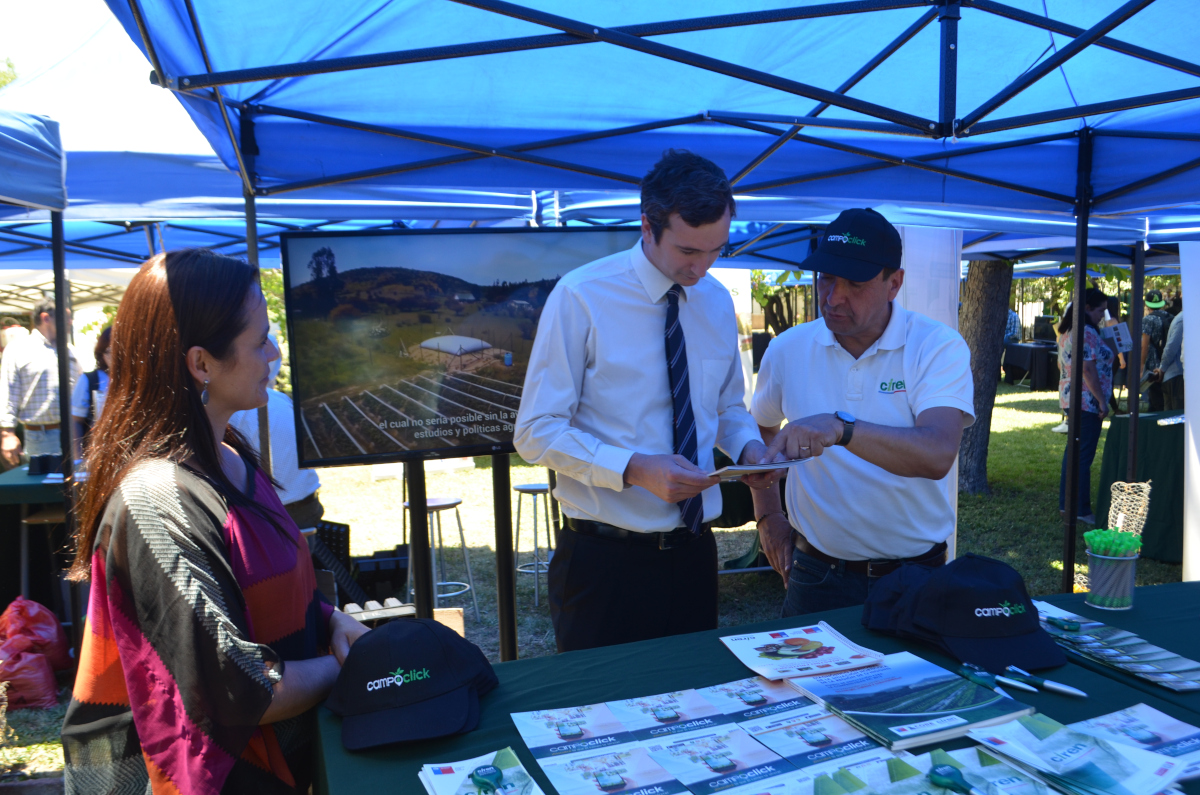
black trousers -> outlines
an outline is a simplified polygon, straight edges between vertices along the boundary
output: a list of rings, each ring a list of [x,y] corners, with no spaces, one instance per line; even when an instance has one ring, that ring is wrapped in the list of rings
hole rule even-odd
[[[1164,408],[1167,410],[1184,410],[1184,383],[1183,376],[1177,376],[1169,380],[1163,382],[1162,387],[1164,399]]]
[[[559,532],[548,575],[550,607],[559,652],[599,647],[717,628],[718,607],[717,556],[715,539],[710,529],[691,542],[665,551],[652,545],[580,534],[564,526]]]

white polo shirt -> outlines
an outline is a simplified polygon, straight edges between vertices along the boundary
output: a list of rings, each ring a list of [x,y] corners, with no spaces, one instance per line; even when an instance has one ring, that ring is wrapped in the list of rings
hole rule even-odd
[[[947,326],[893,303],[890,321],[882,336],[856,360],[839,344],[822,319],[792,327],[771,342],[761,363],[751,411],[760,426],[771,427],[817,414],[846,411],[858,420],[896,427],[913,427],[920,412],[937,407],[958,408],[974,422],[973,389],[969,348],[961,336]],[[917,556],[952,535],[956,518],[945,481],[894,475],[839,446],[828,450],[808,464],[789,470],[786,498],[790,522],[816,548],[833,557],[848,560],[903,558]]]

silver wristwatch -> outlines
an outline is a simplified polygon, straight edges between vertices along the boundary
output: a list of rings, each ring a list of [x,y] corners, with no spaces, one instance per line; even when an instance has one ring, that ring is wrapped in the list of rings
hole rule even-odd
[[[834,416],[843,422],[844,429],[840,439],[836,444],[840,446],[847,446],[850,442],[852,438],[855,424],[855,417],[847,412],[838,410],[834,412]]]

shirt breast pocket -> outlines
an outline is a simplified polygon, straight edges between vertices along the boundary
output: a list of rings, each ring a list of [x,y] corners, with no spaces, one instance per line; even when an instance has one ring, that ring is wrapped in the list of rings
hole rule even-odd
[[[729,369],[729,364],[726,360],[714,359],[705,359],[702,363],[702,384],[700,398],[700,403],[704,411],[711,415],[715,415],[718,409],[720,395],[722,387]]]

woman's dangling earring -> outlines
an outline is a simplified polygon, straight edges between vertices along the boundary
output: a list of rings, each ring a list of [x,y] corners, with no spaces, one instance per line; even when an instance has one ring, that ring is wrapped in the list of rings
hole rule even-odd
[[[205,379],[204,384],[204,388],[201,393],[200,398],[203,406],[207,406],[209,400],[209,396],[208,389],[209,381]]]

